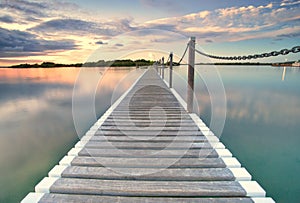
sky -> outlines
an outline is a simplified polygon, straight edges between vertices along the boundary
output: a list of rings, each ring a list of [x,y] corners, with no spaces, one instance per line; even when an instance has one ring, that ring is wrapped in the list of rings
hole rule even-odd
[[[45,61],[50,61],[58,63],[83,63],[89,61],[107,60],[127,58],[137,59],[142,58],[157,60],[163,56],[167,56],[170,51],[174,52],[175,61],[179,59],[184,51],[190,36],[195,36],[197,49],[213,55],[230,56],[264,53],[300,45],[300,0],[209,0],[125,0],[30,0],[1,0],[0,5],[0,66],[4,66],[23,63],[39,63]],[[253,60],[253,62],[270,62],[300,60],[300,53],[282,56]],[[224,62],[196,55],[196,62]]]

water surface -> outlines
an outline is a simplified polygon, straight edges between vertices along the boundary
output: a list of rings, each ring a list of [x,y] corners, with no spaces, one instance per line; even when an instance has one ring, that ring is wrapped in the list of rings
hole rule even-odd
[[[226,94],[226,118],[223,133],[219,135],[221,139],[242,164],[264,188],[269,196],[273,197],[277,202],[300,202],[299,186],[300,178],[298,174],[300,170],[299,146],[300,140],[299,136],[300,104],[300,69],[286,69],[285,81],[282,80],[283,69],[270,67],[256,67],[218,66],[217,71],[223,82]],[[34,191],[34,187],[67,152],[77,141],[81,134],[77,135],[72,118],[72,98],[73,88],[80,69],[72,68],[63,68],[61,69],[0,69],[0,168],[0,202],[19,202],[29,191]],[[119,95],[126,90],[141,73],[141,70],[129,69],[111,69],[106,73],[100,68],[87,69],[85,73],[86,81],[79,84],[79,96],[86,97],[91,87],[89,79],[101,75],[106,75],[99,82],[95,99],[96,116],[99,117],[112,103],[112,95]],[[212,85],[216,78],[216,70],[209,66],[197,66],[195,90],[201,118],[209,125],[211,121],[211,110],[215,110],[217,118],[221,116],[224,109],[219,109],[211,106],[210,96],[203,81],[210,81]],[[174,67],[174,88],[186,99],[186,66]],[[82,122],[82,132],[86,131],[93,123],[93,119],[87,119]],[[168,78],[168,70],[165,77]]]
[[[79,134],[75,131],[72,115],[72,97],[74,84],[81,69],[75,68],[54,68],[52,69],[0,69],[0,112],[1,116],[0,127],[0,202],[18,202],[25,197],[28,192],[34,191],[34,187],[42,178],[46,176],[50,169],[72,148],[79,138],[94,122],[93,120],[83,120]],[[131,68],[110,69],[105,72],[103,68],[90,68],[84,71],[85,81],[80,81],[79,88],[79,97],[84,98],[91,87],[90,87],[89,79],[99,75],[106,75],[100,79],[95,98],[95,108],[97,117],[101,116],[112,103],[112,94],[120,94],[127,90],[141,72]],[[130,77],[123,78],[129,74]],[[83,111],[87,107],[83,107]]]
[[[300,163],[299,148],[300,138],[299,134],[300,130],[300,68],[287,68],[285,74],[284,80],[282,80],[283,68],[264,66],[254,67],[256,66],[219,66],[215,67],[209,66],[197,66],[195,88],[200,117],[209,125],[211,121],[211,115],[212,109],[210,96],[204,83],[203,78],[207,81],[216,79],[215,75],[216,71],[220,74],[225,88],[227,104],[225,125],[223,132],[220,136],[223,143],[230,149],[233,154],[250,173],[256,181],[260,183],[267,192],[267,195],[273,197],[276,202],[300,202],[300,178],[299,174],[300,168]],[[187,74],[186,67],[180,67],[174,69],[177,74],[175,74],[174,83],[175,88],[181,94],[183,98],[186,98],[186,82]],[[168,81],[168,70],[166,78]],[[217,113],[222,111],[216,109]]]

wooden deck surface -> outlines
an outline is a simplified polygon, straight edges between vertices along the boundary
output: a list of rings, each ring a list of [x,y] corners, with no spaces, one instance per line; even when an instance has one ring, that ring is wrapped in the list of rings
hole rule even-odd
[[[60,162],[49,173],[49,177],[44,178],[36,187],[35,193],[30,193],[22,202],[205,202],[222,202],[226,203],[237,202],[273,202],[272,198],[265,198],[265,192],[255,181],[251,181],[251,175],[247,172],[218,139],[197,116],[188,114],[183,105],[154,70],[149,68],[131,89],[113,106],[107,112]]]

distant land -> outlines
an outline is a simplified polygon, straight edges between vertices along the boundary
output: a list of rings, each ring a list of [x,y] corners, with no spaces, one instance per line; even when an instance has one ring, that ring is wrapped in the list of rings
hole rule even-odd
[[[96,62],[77,63],[75,64],[65,64],[49,62],[44,62],[40,64],[26,64],[28,63],[22,64],[9,66],[8,68],[51,68],[70,67],[129,67],[146,66],[153,65],[154,61],[147,60],[143,59],[139,59],[134,61],[130,59],[126,59],[124,60],[120,60],[108,61],[100,60]]]
[[[49,62],[44,62],[39,64],[35,63],[36,64],[30,64],[26,63],[24,64],[14,65],[4,68],[52,68],[73,67],[131,67],[148,66],[152,65],[156,62],[154,61],[142,59],[135,60],[127,59],[123,59],[125,60],[120,60],[110,61],[100,60],[96,62],[79,63],[71,64],[65,64]],[[272,66],[293,66],[291,65],[297,61],[290,61],[288,62],[267,63],[251,62],[238,62],[216,63],[196,63],[196,65],[227,65],[248,66],[267,66],[265,65]],[[186,64],[180,64],[173,62],[173,66],[184,65],[188,65]],[[169,66],[169,62],[165,64]]]

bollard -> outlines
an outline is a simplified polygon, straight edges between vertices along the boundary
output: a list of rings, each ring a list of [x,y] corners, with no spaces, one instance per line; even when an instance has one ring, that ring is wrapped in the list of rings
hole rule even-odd
[[[164,78],[164,57],[162,57],[162,74],[161,75],[163,80]]]
[[[170,63],[169,78],[169,87],[172,88],[172,78],[173,64],[173,52],[171,52],[170,55]]]
[[[188,66],[188,80],[187,97],[187,110],[189,113],[193,112],[193,104],[194,86],[194,74],[195,56],[195,43],[196,39],[195,37],[191,37],[190,40],[189,45],[189,49]]]

